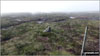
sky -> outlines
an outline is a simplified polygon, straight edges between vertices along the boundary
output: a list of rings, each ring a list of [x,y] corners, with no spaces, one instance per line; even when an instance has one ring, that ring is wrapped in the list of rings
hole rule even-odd
[[[51,12],[77,12],[92,11],[99,11],[99,1],[1,1],[1,13],[11,13],[26,12],[36,13],[39,12],[48,12],[46,13]]]

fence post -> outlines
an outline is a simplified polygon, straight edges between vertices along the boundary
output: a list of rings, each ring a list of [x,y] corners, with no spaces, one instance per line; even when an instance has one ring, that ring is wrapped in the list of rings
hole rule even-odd
[[[87,25],[85,29],[84,37],[82,45],[81,56],[83,56],[85,45],[87,36],[87,32],[88,28]]]

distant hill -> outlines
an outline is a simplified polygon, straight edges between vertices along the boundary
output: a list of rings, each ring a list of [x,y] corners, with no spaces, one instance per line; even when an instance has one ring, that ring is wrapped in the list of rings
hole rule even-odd
[[[70,13],[60,13],[54,12],[56,13],[34,13],[36,14],[28,13],[15,13],[5,14],[1,16],[1,27],[5,27],[11,25],[15,25],[20,23],[34,21],[38,21],[51,22],[56,22],[65,21],[72,18],[69,17],[74,17],[76,19],[89,20],[99,20],[99,12],[84,12]]]

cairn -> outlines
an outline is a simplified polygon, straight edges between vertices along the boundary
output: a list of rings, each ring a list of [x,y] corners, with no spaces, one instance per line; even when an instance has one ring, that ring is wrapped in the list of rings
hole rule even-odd
[[[51,27],[49,26],[42,32],[51,32]]]

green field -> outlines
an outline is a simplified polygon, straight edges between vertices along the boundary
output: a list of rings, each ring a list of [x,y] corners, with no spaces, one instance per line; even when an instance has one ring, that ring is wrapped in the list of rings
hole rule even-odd
[[[4,55],[80,55],[81,48],[82,46],[82,42],[83,40],[85,27],[88,26],[89,30],[88,28],[88,33],[87,38],[88,36],[88,42],[86,46],[86,50],[94,50],[95,47],[95,50],[99,50],[98,47],[99,49],[98,45],[99,41],[99,23],[100,21],[96,20],[85,20],[73,19],[69,19],[63,22],[46,22],[41,24],[37,24],[39,23],[32,21],[34,22],[23,23],[19,25],[13,27],[9,27],[9,28],[5,30],[1,30],[1,54]],[[43,32],[43,30],[45,30],[49,25],[51,28],[51,32]],[[92,45],[92,43],[95,43],[95,45]],[[90,45],[91,47],[91,48],[89,47]]]

